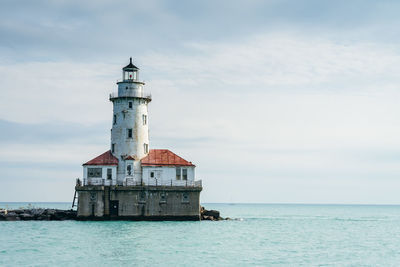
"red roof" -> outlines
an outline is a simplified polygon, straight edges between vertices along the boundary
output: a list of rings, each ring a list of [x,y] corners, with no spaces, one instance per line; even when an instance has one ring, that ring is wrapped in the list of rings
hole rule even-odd
[[[130,155],[126,157],[123,159],[128,160],[136,160],[136,156],[135,156]]]
[[[169,166],[167,165],[176,166],[196,166],[182,158],[170,151],[166,149],[151,149],[149,153],[146,157],[141,160],[141,164],[144,166]]]
[[[82,165],[118,165],[118,159],[112,155],[111,151],[110,150],[106,152],[85,163]]]

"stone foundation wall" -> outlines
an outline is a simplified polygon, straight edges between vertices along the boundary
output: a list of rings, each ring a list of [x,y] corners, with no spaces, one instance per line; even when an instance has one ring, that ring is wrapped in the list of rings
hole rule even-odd
[[[200,197],[201,187],[178,187],[144,186],[77,186],[76,188],[78,195],[78,219],[121,219],[144,220],[200,220]]]
[[[81,216],[102,217],[104,214],[104,201],[105,197],[104,190],[104,186],[77,186],[76,188],[78,195],[78,217]],[[79,191],[78,188],[84,189]]]

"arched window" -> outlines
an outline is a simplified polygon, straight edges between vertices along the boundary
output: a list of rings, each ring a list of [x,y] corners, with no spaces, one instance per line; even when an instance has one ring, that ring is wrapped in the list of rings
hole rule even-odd
[[[132,175],[132,166],[130,163],[127,167],[127,173],[128,175]]]

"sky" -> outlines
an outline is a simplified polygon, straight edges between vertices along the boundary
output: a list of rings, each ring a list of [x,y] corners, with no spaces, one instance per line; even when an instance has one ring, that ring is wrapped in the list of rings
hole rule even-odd
[[[196,178],[203,181],[202,202],[400,204],[400,53],[400,1],[245,0],[229,1],[138,1],[72,0],[48,1],[1,0],[0,19],[0,202],[72,201],[75,179],[82,176],[82,164],[109,149],[112,114],[112,103],[108,101],[108,94],[117,90],[115,82],[121,78],[121,69],[132,57],[153,99],[149,106],[150,148],[168,149],[196,164]]]

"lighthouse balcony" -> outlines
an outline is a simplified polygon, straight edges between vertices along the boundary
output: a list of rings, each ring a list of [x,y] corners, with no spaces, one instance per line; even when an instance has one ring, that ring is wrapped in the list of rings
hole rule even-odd
[[[145,179],[141,179],[126,177],[123,183],[124,186],[172,186],[177,187],[175,186],[182,187],[202,187],[202,180],[186,180],[164,179],[155,179],[149,178]]]
[[[118,183],[114,180],[99,178],[84,178],[82,184],[79,178],[79,185],[90,186],[117,186],[115,185],[124,186],[160,186],[183,187],[202,187],[202,180],[176,180],[172,179],[168,180],[150,179],[139,179],[130,177],[126,177],[122,184]]]
[[[113,100],[119,98],[127,97],[142,98],[151,101],[152,97],[150,93],[145,93],[140,91],[134,90],[127,90],[124,92],[119,92],[121,93],[115,92],[111,93],[109,97],[110,100]]]

